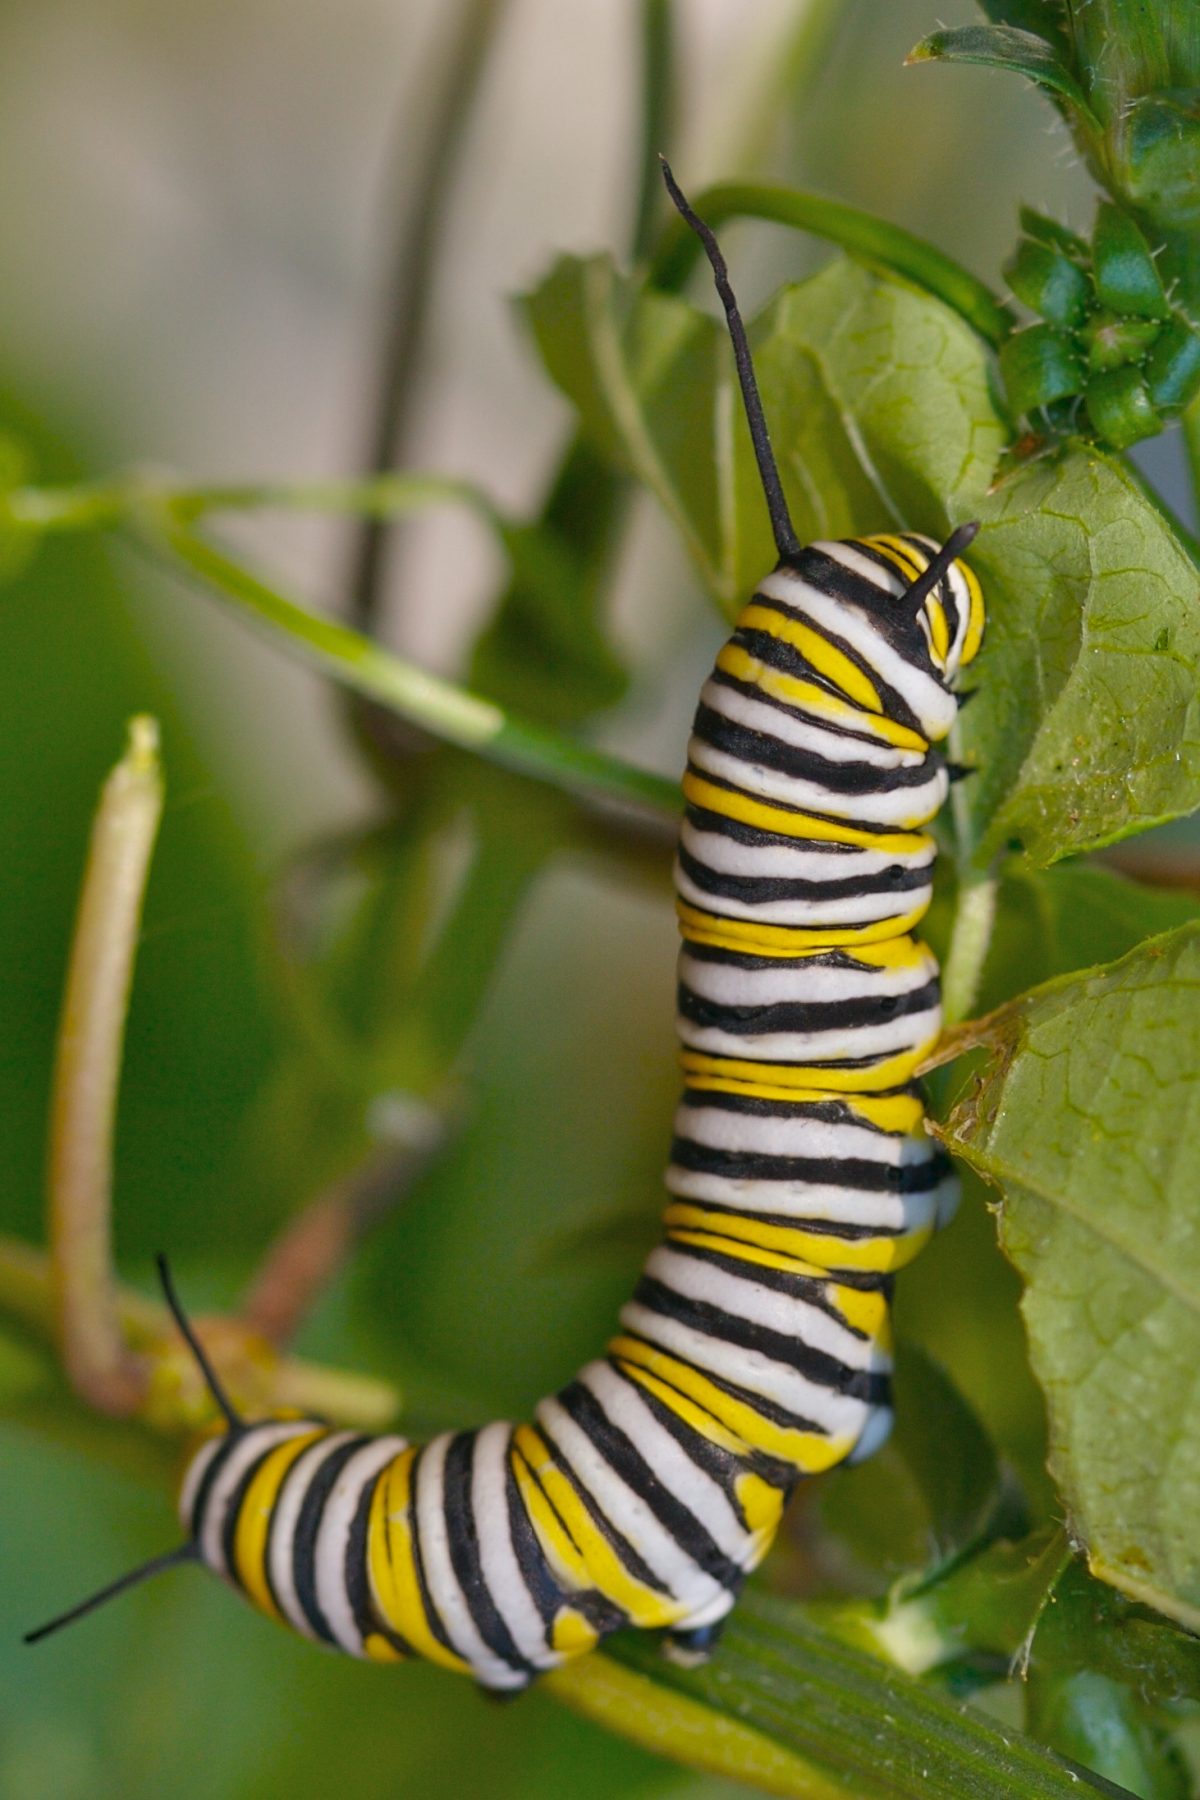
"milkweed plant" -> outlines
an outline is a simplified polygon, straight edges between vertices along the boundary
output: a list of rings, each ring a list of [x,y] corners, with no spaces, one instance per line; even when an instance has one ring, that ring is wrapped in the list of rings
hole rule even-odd
[[[691,198],[711,227],[750,219],[830,248],[820,272],[778,290],[751,324],[751,344],[791,514],[801,540],[909,529],[943,542],[965,520],[981,522],[968,557],[987,598],[988,630],[951,748],[960,773],[940,822],[939,885],[926,931],[943,964],[946,1033],[928,1068],[934,1129],[965,1177],[965,1209],[899,1298],[895,1436],[875,1461],[809,1485],[709,1663],[689,1669],[622,1635],[486,1725],[518,1759],[522,1709],[580,1714],[555,1791],[630,1792],[657,1764],[603,1760],[616,1738],[763,1793],[849,1799],[1122,1793],[1171,1800],[1200,1792],[1200,879],[1131,879],[1107,850],[1200,807],[1200,565],[1195,537],[1129,456],[1130,447],[1174,429],[1200,494],[1200,12],[1192,0],[983,0],[984,23],[933,31],[908,62],[973,63],[1030,81],[1062,119],[1094,183],[1093,216],[1071,222],[1022,206],[998,291],[928,241],[835,199],[731,174]],[[696,272],[697,242],[660,202],[656,150],[670,145],[675,59],[670,4],[643,5],[644,172],[632,244],[556,260],[520,303],[543,372],[571,405],[573,428],[540,512],[520,518],[462,478],[391,468],[389,425],[411,371],[402,346],[383,382],[377,466],[345,481],[186,485],[142,470],[84,482],[38,478],[38,443],[11,434],[0,462],[4,618],[29,637],[47,567],[101,533],[135,549],[149,587],[175,576],[322,673],[379,799],[374,815],[298,855],[262,906],[260,949],[210,979],[222,1005],[235,1008],[234,979],[269,982],[274,1020],[239,1075],[257,1149],[258,1196],[172,1223],[180,1263],[251,1231],[261,1255],[238,1299],[198,1324],[211,1358],[245,1412],[292,1406],[367,1429],[460,1426],[508,1404],[535,1366],[565,1375],[578,1359],[569,1313],[584,1282],[586,1325],[619,1297],[653,1232],[660,1199],[646,1172],[665,1148],[671,1069],[649,1071],[634,997],[619,1029],[637,1084],[620,1089],[596,1057],[585,1094],[530,1103],[538,1034],[563,1041],[547,969],[583,959],[592,996],[580,1032],[623,990],[620,950],[562,944],[581,868],[637,905],[666,906],[677,782],[611,750],[608,718],[638,683],[612,625],[612,596],[637,494],[654,496],[715,610],[695,627],[707,648],[774,559],[725,331]],[[55,1055],[45,1234],[0,1239],[0,1393],[17,1426],[59,1446],[56,1496],[30,1494],[41,1548],[77,1530],[71,1471],[90,1463],[145,1478],[156,1533],[168,1458],[207,1417],[205,1391],[149,1283],[118,1283],[112,1239],[124,1216],[118,1083],[147,879],[184,894],[198,872],[171,861],[176,767],[170,713],[149,690],[94,816]],[[435,675],[385,646],[377,630],[383,533],[427,507],[465,508],[493,539],[507,575],[459,680]],[[221,517],[260,510],[335,512],[356,521],[350,608],[313,612],[221,539]],[[486,1704],[437,1672],[338,1670],[248,1619],[255,1659],[309,1704],[330,1681],[361,1734],[386,1733],[398,1702],[378,1688],[418,1681],[435,1761],[459,1714]],[[538,1254],[519,1252],[522,1133],[548,1136],[555,1184],[568,1191],[577,1132],[629,1140],[619,1191],[540,1214]],[[496,1380],[430,1377],[420,1339],[474,1329],[531,1347]],[[496,22],[467,6],[443,140],[426,173],[435,197]],[[506,1055],[492,1012],[517,956],[533,1041],[485,1101],[487,1059]],[[525,1299],[502,1317],[489,1310],[489,1259],[519,1268]],[[565,1287],[561,1345],[536,1337],[546,1282]],[[182,1586],[183,1575],[127,1604],[142,1633]],[[398,311],[420,310],[421,256],[402,267]],[[193,1146],[213,1128],[212,1098],[196,1090]],[[211,1791],[273,1791],[230,1767]],[[99,1678],[84,1646],[71,1681]],[[21,1677],[34,1694],[51,1648]],[[539,908],[549,939],[524,942]],[[213,1642],[191,1637],[192,1671]],[[254,1739],[276,1734],[260,1704]],[[916,68],[897,81],[954,80]]]

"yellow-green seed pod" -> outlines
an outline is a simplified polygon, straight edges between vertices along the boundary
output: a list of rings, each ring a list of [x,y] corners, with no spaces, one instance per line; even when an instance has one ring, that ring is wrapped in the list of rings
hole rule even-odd
[[[1088,414],[1097,436],[1114,447],[1119,449],[1159,432],[1163,421],[1153,406],[1141,371],[1133,365],[1094,376],[1088,383],[1085,396]]]
[[[1163,320],[1169,318],[1169,307],[1158,271],[1144,235],[1131,217],[1114,204],[1102,203],[1098,208],[1093,237],[1094,280],[1097,294],[1102,304],[1116,313]]]
[[[1083,359],[1071,336],[1051,324],[1036,324],[1014,333],[1000,349],[1001,370],[1009,400],[1015,412],[1023,414],[1032,412],[1056,400],[1076,394],[1081,390],[1085,375]]]
[[[1004,272],[1014,294],[1029,308],[1051,322],[1063,325],[1078,324],[1083,317],[1091,294],[1091,285],[1084,270],[1062,252],[1025,237],[1004,266]]]
[[[1156,320],[1124,318],[1109,311],[1093,313],[1083,328],[1082,337],[1087,346],[1089,370],[1099,373],[1142,360],[1163,330],[1169,329]]]
[[[1159,334],[1145,363],[1145,377],[1150,398],[1156,408],[1166,412],[1181,411],[1200,390],[1200,335],[1182,319],[1176,317]]]

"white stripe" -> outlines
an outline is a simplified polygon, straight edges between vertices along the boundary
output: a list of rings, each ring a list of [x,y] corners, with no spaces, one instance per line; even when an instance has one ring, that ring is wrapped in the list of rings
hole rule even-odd
[[[854,966],[816,960],[818,955],[831,956],[831,951],[819,952],[808,958],[773,959],[768,966],[757,968],[710,960],[692,954],[685,942],[681,948],[678,972],[687,985],[716,1003],[741,1006],[770,1004],[786,1001],[834,1004],[867,997],[874,1000],[902,996],[919,990],[938,974],[938,964],[926,947],[910,966],[897,968]]]
[[[687,1455],[675,1437],[653,1414],[637,1384],[620,1374],[607,1362],[597,1361],[587,1364],[576,1379],[589,1388],[613,1424],[627,1436],[670,1493],[700,1522],[723,1554],[740,1566],[747,1566],[747,1553],[753,1541],[719,1483]]]
[[[220,1574],[228,1576],[230,1572],[223,1553],[222,1536],[230,1502],[244,1474],[265,1453],[293,1437],[310,1432],[314,1428],[311,1421],[286,1421],[252,1426],[235,1442],[221,1468],[207,1497],[200,1526],[199,1542],[202,1558],[208,1566]]]
[[[269,1582],[283,1615],[295,1630],[312,1639],[317,1636],[300,1604],[295,1583],[293,1561],[294,1538],[300,1512],[312,1480],[327,1457],[334,1454],[357,1434],[341,1431],[324,1436],[302,1454],[286,1475],[273,1515],[268,1543],[267,1560]]]
[[[862,763],[884,772],[919,766],[930,753],[838,733],[817,722],[801,708],[769,705],[714,679],[710,679],[701,691],[700,700],[711,709],[745,727],[798,748],[811,751],[828,761],[840,763]]]
[[[416,1464],[415,1519],[427,1593],[443,1630],[455,1651],[469,1663],[476,1678],[489,1687],[516,1690],[526,1685],[526,1676],[495,1655],[485,1644],[476,1627],[450,1557],[444,1483],[446,1453],[455,1434],[445,1433],[431,1441],[423,1450]]]
[[[505,1422],[493,1422],[482,1429],[475,1438],[471,1501],[479,1543],[480,1560],[490,1594],[521,1655],[538,1668],[552,1668],[565,1660],[547,1644],[545,1627],[522,1574],[511,1535],[507,1483],[512,1426]]]
[[[701,1201],[750,1215],[794,1221],[819,1235],[823,1223],[856,1225],[901,1242],[913,1233],[925,1233],[933,1228],[938,1189],[932,1193],[897,1196],[844,1187],[765,1180],[738,1180],[717,1174],[693,1171],[671,1164],[663,1178],[668,1192],[679,1199]],[[840,1267],[836,1244],[828,1253],[829,1260],[823,1267]]]
[[[363,1640],[351,1607],[346,1580],[348,1547],[351,1529],[365,1490],[390,1461],[408,1447],[406,1440],[398,1436],[383,1436],[365,1445],[351,1457],[340,1472],[323,1506],[314,1548],[315,1587],[317,1602],[340,1648],[354,1655],[365,1656]]]
[[[816,1118],[806,1113],[772,1115],[748,1113],[684,1102],[675,1111],[674,1132],[709,1148],[784,1156],[793,1155],[808,1158],[863,1159],[890,1167],[924,1166],[936,1155],[936,1146],[923,1130],[905,1134],[881,1132],[852,1122],[838,1123]]]
[[[722,751],[693,735],[688,744],[688,759],[699,769],[728,782],[751,797],[774,800],[803,811],[813,812],[863,826],[883,825],[900,830],[918,830],[936,815],[948,792],[948,778],[944,767],[937,768],[924,783],[864,795],[846,794],[814,781],[785,773]]]
[[[860,1337],[811,1302],[734,1273],[667,1246],[660,1246],[649,1256],[645,1272],[679,1295],[717,1308],[756,1327],[772,1331],[830,1356],[850,1368],[868,1372],[883,1372],[891,1369],[891,1357],[874,1339]]]
[[[831,842],[804,841],[745,844],[718,831],[703,831],[685,817],[681,829],[681,843],[696,859],[721,872],[762,876],[770,875],[822,883],[876,876],[891,867],[932,869],[937,854],[934,839],[927,838],[913,851],[886,852]]]
[[[682,899],[716,915],[784,925],[804,926],[824,930],[839,926],[874,923],[889,917],[915,925],[914,914],[927,909],[932,896],[932,883],[899,891],[879,891],[832,900],[825,898],[798,898],[751,902],[713,894],[697,884],[678,866],[675,871],[675,888]]]
[[[838,1062],[871,1058],[880,1060],[933,1047],[940,1033],[941,1009],[937,1004],[918,1013],[904,1014],[876,1025],[834,1026],[815,1032],[780,1031],[757,1034],[739,1034],[696,1024],[679,1015],[676,1032],[685,1048],[778,1066],[807,1065],[823,1067]]]
[[[224,1444],[228,1434],[223,1432],[203,1443],[193,1457],[187,1468],[179,1497],[178,1508],[180,1519],[185,1531],[190,1534],[192,1530],[192,1515],[198,1490],[204,1474],[213,1458]]]

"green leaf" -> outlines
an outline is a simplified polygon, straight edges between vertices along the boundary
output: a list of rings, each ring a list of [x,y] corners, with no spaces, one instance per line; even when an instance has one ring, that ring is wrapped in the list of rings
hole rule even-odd
[[[1086,1793],[1127,1794],[1100,1778],[1063,1761],[1029,1740],[833,1636],[798,1606],[753,1592],[742,1599],[710,1664],[688,1671],[668,1663],[645,1634],[621,1635],[604,1655],[556,1672],[546,1680],[550,1690],[574,1706],[661,1752],[707,1769],[749,1781],[767,1792],[810,1800],[965,1800],[1049,1800]]]
[[[1098,127],[1080,84],[1045,39],[1033,32],[1005,24],[968,26],[937,31],[920,42],[908,55],[908,63],[936,60],[975,64],[1021,74],[1045,90],[1058,102],[1064,102],[1092,126]]]
[[[1000,1239],[1028,1285],[1024,1303],[1032,1364],[1049,1402],[1053,1471],[1095,1574],[1193,1628],[1200,1626],[1200,1423],[1193,1392],[1200,1352],[1200,1241],[1193,1218],[1200,1181],[1200,1005],[1200,922],[1148,942],[1115,964],[1046,984],[995,1015],[988,1038],[997,1053],[945,1126],[948,1145],[1001,1190]]]
[[[1066,863],[1038,872],[1016,862],[1007,869],[1000,890],[996,919],[977,1008],[981,1014],[992,1010],[1030,987],[1059,975],[1093,967],[1126,954],[1147,938],[1178,927],[1200,915],[1200,897],[1183,891],[1154,888],[1133,882],[1095,864]]]
[[[904,282],[839,261],[807,283],[783,290],[750,331],[756,362],[793,517],[802,537],[835,536],[900,524],[937,532],[978,510],[1006,431],[989,398],[985,352],[971,332],[949,309]],[[564,258],[527,304],[547,369],[577,407],[590,441],[652,488],[675,521],[712,592],[731,614],[775,557],[723,326],[710,314],[620,278],[607,258]]]
[[[1200,576],[1181,539],[1121,462],[1094,448],[1071,446],[1054,459],[1030,464],[1006,478],[978,509],[984,525],[969,554],[984,588],[989,621],[974,700],[962,717],[960,750],[976,772],[955,791],[954,810],[961,845],[981,868],[1014,841],[1040,867],[1131,834],[1200,806]]]

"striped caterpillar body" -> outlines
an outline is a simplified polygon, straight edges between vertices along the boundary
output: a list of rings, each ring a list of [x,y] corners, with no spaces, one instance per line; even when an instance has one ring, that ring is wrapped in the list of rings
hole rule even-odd
[[[956,556],[973,531],[962,527],[944,547],[908,533],[798,546],[781,496],[741,327],[718,250],[667,174],[672,197],[706,244],[726,309],[781,560],[744,609],[701,694],[689,748],[676,884],[681,933],[678,1020],[685,1091],[676,1118],[664,1227],[603,1360],[591,1363],[520,1426],[501,1422],[413,1447],[397,1436],[365,1437],[296,1418],[243,1422],[220,1390],[163,1274],[168,1295],[226,1418],[190,1461],[180,1500],[186,1543],[32,1635],[42,1636],[166,1561],[200,1560],[297,1631],[373,1661],[420,1655],[510,1692],[626,1625],[667,1629],[677,1655],[706,1654],[747,1573],[764,1558],[796,1480],[870,1453],[889,1430],[890,1282],[954,1205],[950,1166],[926,1133],[915,1071],[941,1029],[936,961],[909,933],[929,905],[935,847],[925,828],[945,798],[949,771],[938,748],[956,718],[955,678],[980,647],[984,610],[976,579]]]

